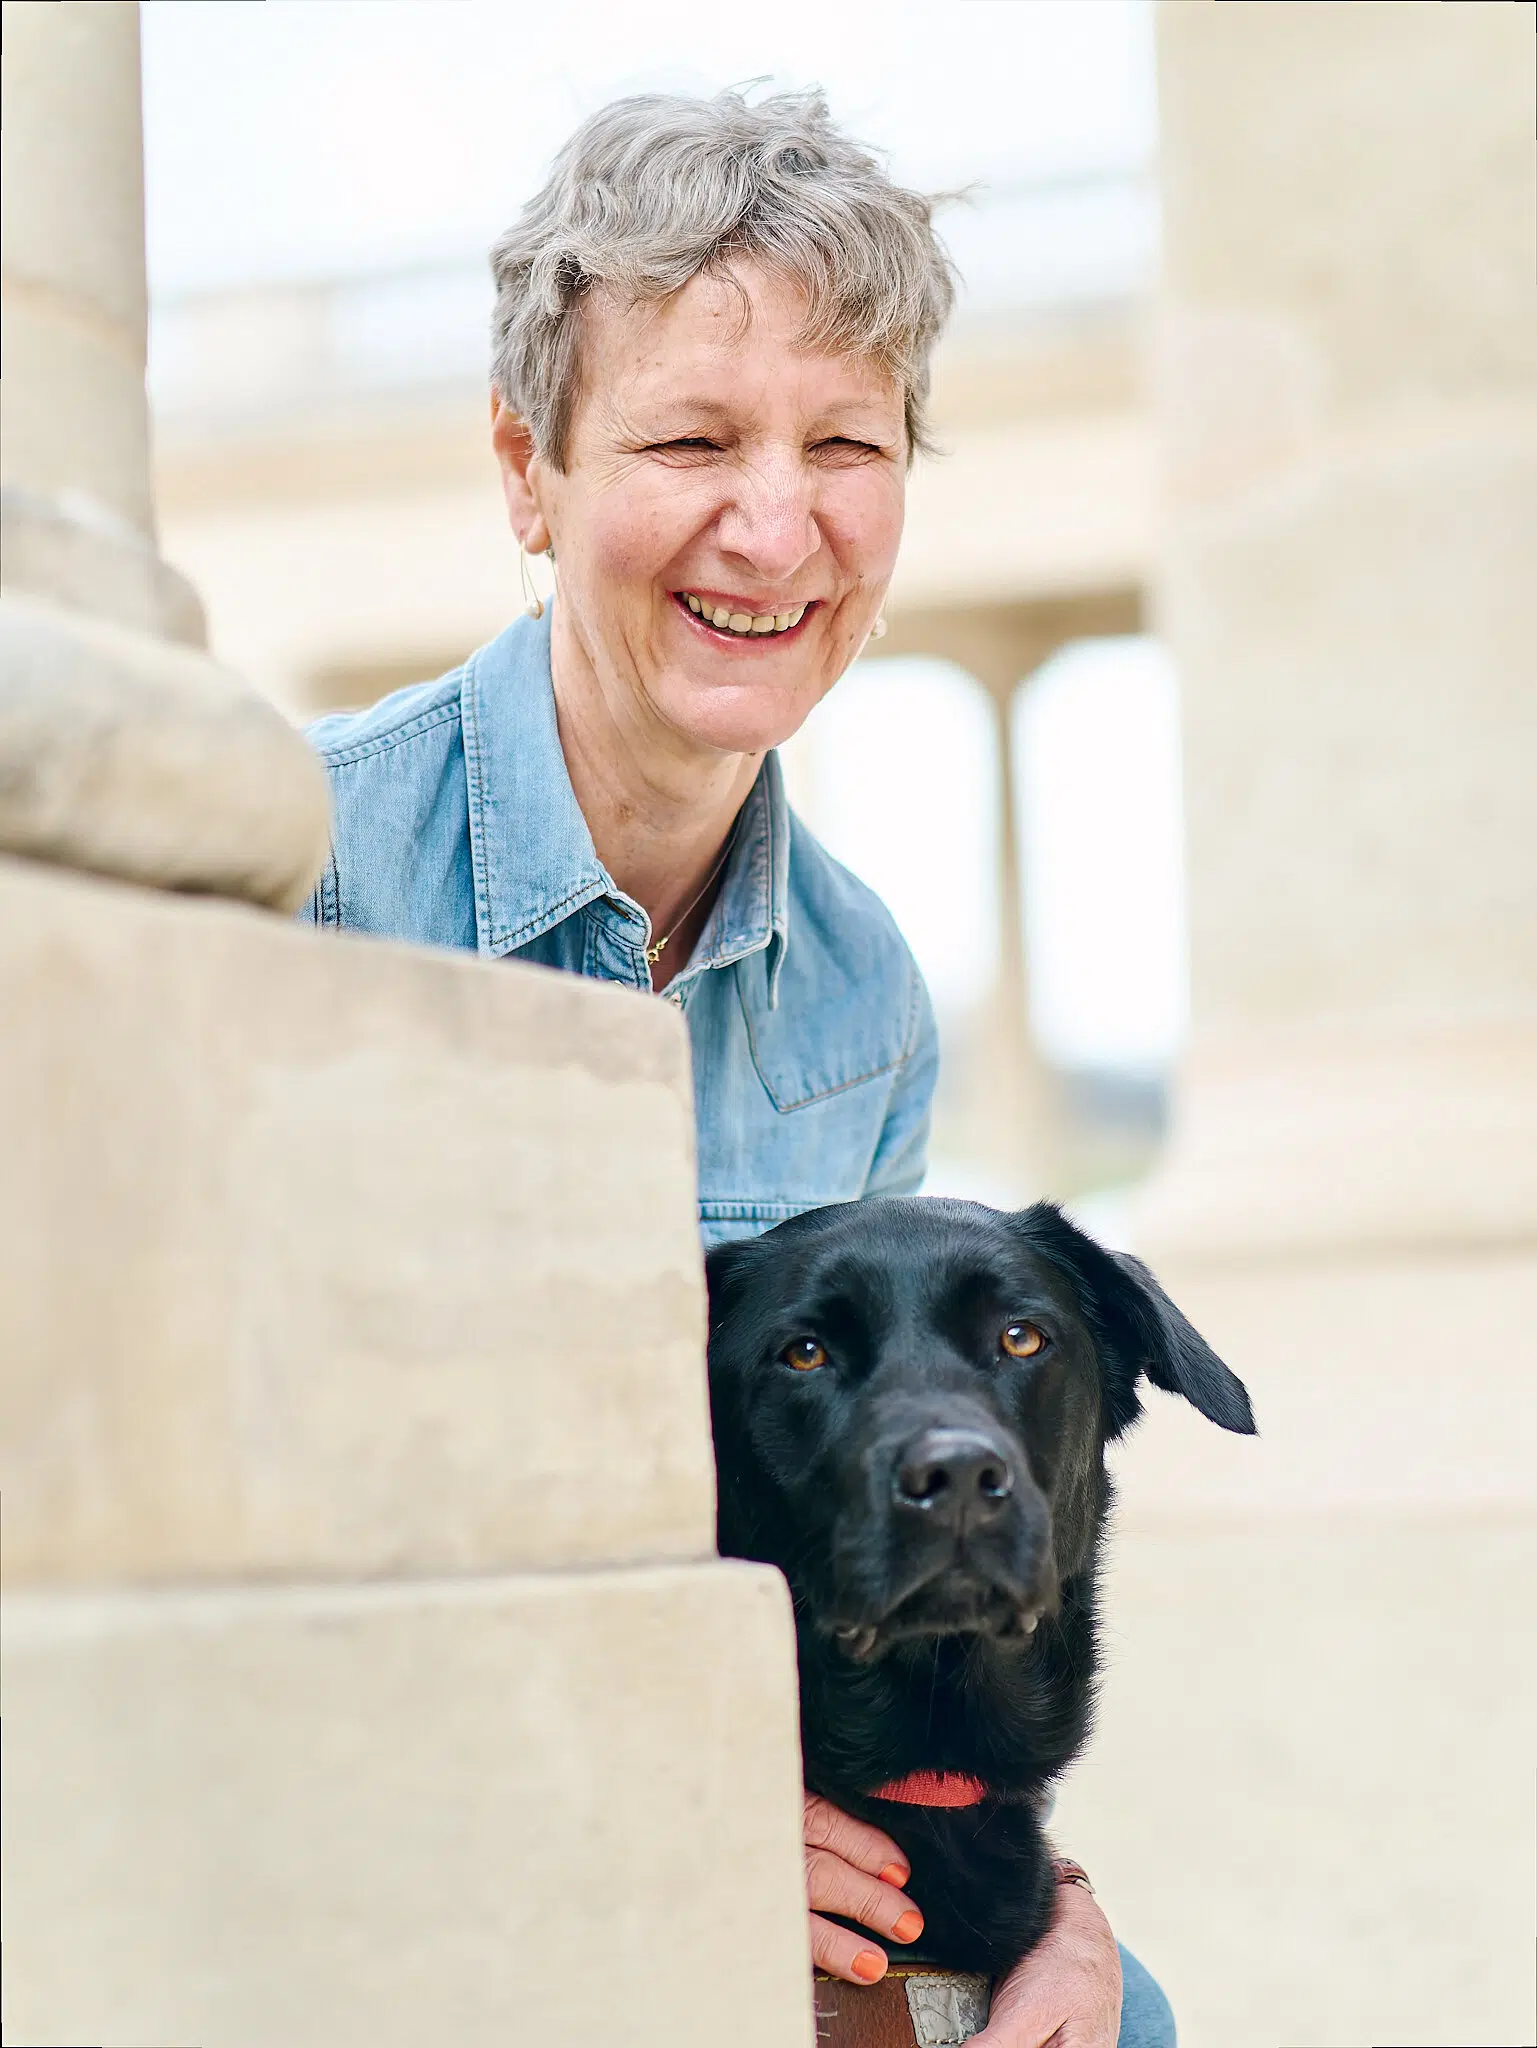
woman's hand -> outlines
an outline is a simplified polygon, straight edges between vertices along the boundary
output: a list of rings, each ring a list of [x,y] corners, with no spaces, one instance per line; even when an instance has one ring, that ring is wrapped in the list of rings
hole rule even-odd
[[[853,1932],[823,1917],[817,1909],[839,1913],[896,1942],[912,1942],[922,1932],[922,1915],[900,1888],[911,1876],[906,1858],[889,1836],[841,1811],[819,1796],[806,1793],[804,1807],[804,1838],[813,1963],[816,1967],[856,1985],[875,1983],[887,1972],[885,1953]],[[1003,2037],[1009,2048],[1013,2048],[1012,2037]]]
[[[1092,1893],[1077,1883],[1058,1885],[1052,1922],[1045,1936],[994,1991],[988,2027],[973,2038],[972,2048],[1116,2048],[1121,2011],[1122,1983],[1119,1950],[1108,1923]]]

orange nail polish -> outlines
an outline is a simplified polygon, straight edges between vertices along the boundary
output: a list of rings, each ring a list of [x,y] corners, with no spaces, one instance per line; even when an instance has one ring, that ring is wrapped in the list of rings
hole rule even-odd
[[[896,1863],[886,1865],[878,1874],[882,1881],[900,1888],[904,1886],[908,1880],[910,1873],[904,1865]]]
[[[924,1924],[922,1914],[915,1909],[909,1909],[902,1914],[894,1924],[893,1933],[896,1939],[903,1942],[911,1942],[921,1933]]]
[[[858,1952],[850,1966],[853,1975],[862,1983],[873,1984],[885,1974],[886,1962],[884,1957],[871,1950]]]

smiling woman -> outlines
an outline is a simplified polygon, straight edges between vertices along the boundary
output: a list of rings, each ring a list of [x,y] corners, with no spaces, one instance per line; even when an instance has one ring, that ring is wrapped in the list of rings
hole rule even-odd
[[[952,278],[923,197],[900,188],[832,123],[820,93],[747,100],[730,92],[708,100],[647,96],[617,102],[585,122],[493,253],[491,437],[518,546],[556,562],[556,596],[445,677],[311,728],[332,777],[333,857],[309,910],[315,921],[476,949],[661,992],[684,1012],[694,1051],[701,1230],[709,1243],[829,1202],[915,1189],[923,1174],[937,1051],[928,997],[908,949],[880,900],[834,862],[787,808],[777,754],[874,633],[900,541],[907,467],[922,438],[929,355],[952,300]]]
[[[870,154],[838,132],[817,92],[747,101],[729,92],[707,101],[647,96],[618,102],[587,121],[558,157],[547,182],[495,247],[491,435],[519,548],[554,557],[557,593],[448,675],[311,728],[332,780],[333,854],[307,913],[316,922],[467,948],[662,992],[683,1011],[693,1046],[701,1231],[710,1244],[830,1203],[914,1191],[923,1175],[937,1049],[928,997],[910,954],[881,901],[829,857],[787,808],[776,754],[874,634],[901,538],[906,472],[922,437],[929,355],[952,301],[951,275],[924,197],[893,185]],[[817,1801],[807,1815],[810,1900],[911,1941],[922,1921],[889,1880],[894,1846]],[[1079,2031],[1082,2048],[1110,2048],[1120,1982],[1114,1941],[1088,1901],[1055,1949],[1048,1935],[1027,1966],[1058,2022],[1112,2012],[1111,2032]],[[814,1915],[813,1950],[823,1967],[858,1983],[883,1975],[886,1957],[848,1929]],[[994,2019],[996,2048],[1029,2048],[1044,2035]]]

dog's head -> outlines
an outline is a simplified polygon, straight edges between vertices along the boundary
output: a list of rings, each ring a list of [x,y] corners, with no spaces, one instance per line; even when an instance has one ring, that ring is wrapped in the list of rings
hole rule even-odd
[[[710,1381],[720,1485],[721,1549],[779,1565],[814,1629],[863,1661],[904,1640],[970,1632],[1003,1637],[1027,1632],[1057,1604],[1060,1583],[1086,1563],[1104,1497],[1102,1447],[1138,1417],[1140,1378],[1183,1396],[1224,1429],[1254,1431],[1248,1395],[1136,1259],[1104,1250],[1046,1203],[1013,1215],[949,1199],[906,1199],[842,1205],[804,1214],[755,1239],[720,1245],[707,1258],[711,1311]]]

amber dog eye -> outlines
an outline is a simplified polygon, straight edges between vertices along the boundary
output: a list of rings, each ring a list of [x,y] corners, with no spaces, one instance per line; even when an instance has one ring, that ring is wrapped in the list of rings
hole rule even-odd
[[[1045,1339],[1043,1332],[1033,1324],[1026,1322],[1014,1322],[1005,1328],[1000,1339],[1003,1350],[1011,1357],[1022,1359],[1035,1355],[1042,1349]]]
[[[783,1362],[800,1371],[812,1371],[826,1364],[828,1356],[822,1346],[808,1338],[801,1338],[789,1345],[781,1355]]]

